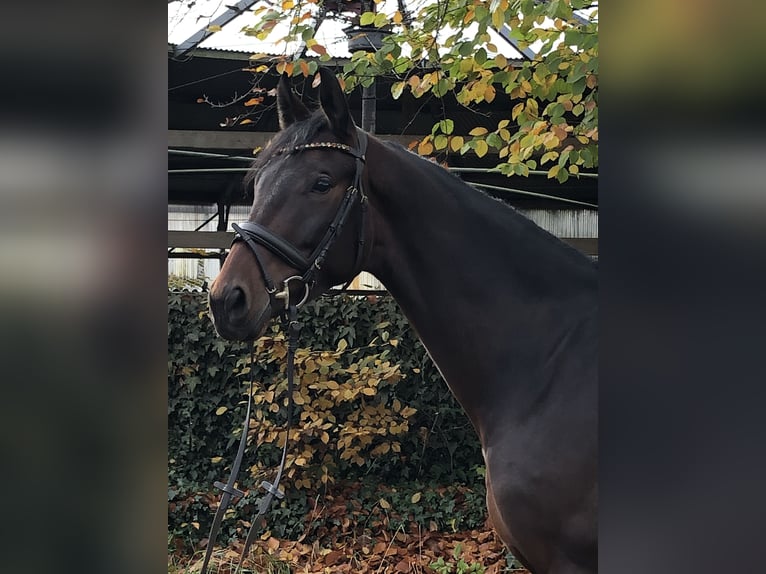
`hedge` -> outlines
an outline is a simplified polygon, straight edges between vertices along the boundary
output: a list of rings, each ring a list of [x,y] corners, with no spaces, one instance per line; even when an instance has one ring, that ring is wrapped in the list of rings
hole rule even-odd
[[[483,499],[482,461],[480,446],[472,427],[393,299],[389,297],[344,295],[322,298],[305,306],[299,314],[303,326],[296,361],[295,421],[283,487],[287,490],[286,500],[269,515],[281,526],[277,534],[287,537],[297,532],[301,516],[309,509],[311,494],[341,483],[372,482],[403,492],[416,491],[423,485],[455,485],[473,501]],[[244,417],[250,369],[251,344],[225,341],[217,336],[208,315],[206,292],[170,292],[168,303],[168,411],[169,531],[189,538],[184,543],[195,544],[203,537],[211,519],[212,482],[227,479]],[[286,344],[280,325],[275,323],[255,345],[255,410],[250,432],[250,443],[240,475],[240,487],[249,494],[236,505],[246,514],[261,494],[257,486],[277,466],[284,438],[287,398],[284,371]],[[433,500],[432,513],[421,507],[415,513],[428,522],[440,516],[455,527],[454,502]],[[474,505],[465,518],[468,524],[482,521]],[[230,523],[228,533],[233,534],[238,525]]]

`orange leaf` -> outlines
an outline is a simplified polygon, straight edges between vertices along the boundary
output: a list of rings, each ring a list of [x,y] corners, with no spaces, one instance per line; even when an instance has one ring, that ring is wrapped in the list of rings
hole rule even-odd
[[[430,155],[433,151],[433,145],[428,140],[422,140],[418,145],[418,155]]]
[[[246,106],[254,106],[259,104],[263,101],[263,97],[255,97],[250,99],[243,104]]]
[[[325,562],[329,567],[334,565],[344,557],[343,553],[339,551],[333,550],[325,556]]]
[[[299,64],[301,71],[304,76],[304,77],[308,77],[309,73],[309,70],[308,65],[304,60],[300,60]]]
[[[488,84],[486,88],[485,87],[484,98],[486,102],[491,103],[495,98],[496,91],[494,87],[495,86],[489,85]]]
[[[314,44],[310,49],[320,55],[325,55],[327,52],[326,48],[320,44]]]

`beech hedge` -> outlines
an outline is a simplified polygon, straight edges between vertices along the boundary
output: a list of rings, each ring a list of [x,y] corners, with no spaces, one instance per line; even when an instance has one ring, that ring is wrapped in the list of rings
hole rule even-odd
[[[336,295],[308,303],[300,312],[302,327],[296,362],[295,412],[286,473],[282,486],[289,494],[276,513],[297,523],[310,502],[310,494],[334,484],[365,481],[372,477],[380,484],[466,485],[481,494],[483,489],[481,449],[474,430],[391,296]],[[211,518],[215,480],[226,481],[236,449],[246,408],[252,343],[229,342],[218,337],[211,323],[205,292],[169,291],[168,299],[168,491],[170,532],[201,539]],[[278,321],[255,343],[254,380],[254,411],[239,486],[249,494],[236,504],[243,508],[253,503],[261,493],[258,486],[264,478],[271,479],[280,457],[287,409],[285,370],[286,341]],[[285,521],[280,534],[290,536],[290,520]]]

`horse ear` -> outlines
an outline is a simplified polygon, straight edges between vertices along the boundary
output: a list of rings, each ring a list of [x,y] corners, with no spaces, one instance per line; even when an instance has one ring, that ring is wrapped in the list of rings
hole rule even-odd
[[[306,119],[310,116],[310,112],[292,90],[287,76],[284,73],[280,78],[277,88],[277,103],[279,123],[281,130],[296,122]]]
[[[320,67],[319,72],[321,78],[320,89],[320,102],[323,110],[328,119],[333,132],[342,140],[347,141],[355,138],[355,126],[350,114],[346,98],[335,75],[328,68]]]

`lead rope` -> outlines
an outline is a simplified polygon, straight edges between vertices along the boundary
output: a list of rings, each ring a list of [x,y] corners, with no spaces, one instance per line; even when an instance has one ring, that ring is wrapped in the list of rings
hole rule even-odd
[[[288,346],[287,359],[288,405],[285,440],[280,463],[274,482],[263,481],[261,485],[267,492],[258,502],[258,512],[253,519],[235,572],[239,571],[251,545],[254,540],[257,521],[268,512],[274,497],[282,499],[285,494],[278,488],[284,470],[292,421],[294,377],[294,358],[301,326],[297,319],[297,306],[289,306],[288,311]],[[215,515],[208,539],[208,543],[202,567],[201,574],[206,574],[217,536],[219,532],[222,520],[232,496],[243,497],[245,493],[233,486],[235,482],[240,469],[246,444],[252,407],[252,401],[254,381],[254,365],[255,343],[250,355],[250,378],[247,409],[240,442],[230,476],[226,484],[217,481],[213,484],[224,492]]]

